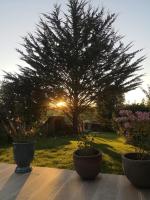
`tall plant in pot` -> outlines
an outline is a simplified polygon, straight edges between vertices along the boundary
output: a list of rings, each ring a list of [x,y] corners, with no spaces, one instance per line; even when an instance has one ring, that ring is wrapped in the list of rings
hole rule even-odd
[[[89,135],[82,135],[79,140],[78,143],[78,149],[73,153],[73,157],[75,169],[81,178],[86,180],[90,180],[95,179],[98,174],[99,174],[101,170],[102,154],[99,150],[95,148],[94,141],[93,137]]]
[[[131,182],[133,184],[138,187],[145,188],[150,188],[150,178],[149,180],[150,174],[150,112],[134,112],[127,110],[124,110],[120,111],[119,116],[116,120],[122,133],[123,133],[128,142],[132,143],[135,147],[135,152],[133,153],[126,153],[126,154],[122,156],[123,167],[125,175],[126,175]]]
[[[14,159],[17,165],[16,169],[15,170],[16,173],[26,173],[31,172],[32,168],[30,167],[30,163],[32,162],[34,155],[34,151],[35,141],[34,141],[36,130],[36,124],[35,124],[31,126],[27,126],[23,119],[20,117],[15,117],[17,118],[13,118],[5,120],[2,121],[4,127],[8,134],[12,137],[13,141],[13,147]]]

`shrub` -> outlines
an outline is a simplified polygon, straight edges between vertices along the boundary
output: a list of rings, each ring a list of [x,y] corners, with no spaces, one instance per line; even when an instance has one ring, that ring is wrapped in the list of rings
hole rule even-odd
[[[35,135],[37,130],[37,126],[36,124],[31,126],[30,127],[26,125],[26,124],[21,118],[17,117],[18,118],[14,118],[8,119],[4,121],[2,121],[3,126],[8,135],[14,140],[12,141],[20,142],[24,142],[28,141],[33,140],[33,139]]]
[[[119,117],[114,121],[116,121],[118,125],[118,129],[119,133],[123,134],[127,140],[128,143],[131,143],[137,146],[138,148],[138,152],[143,153],[145,148],[147,151],[149,147],[149,145],[148,144],[150,140],[150,112],[140,112],[142,111],[133,112],[130,110],[121,110],[119,113]]]

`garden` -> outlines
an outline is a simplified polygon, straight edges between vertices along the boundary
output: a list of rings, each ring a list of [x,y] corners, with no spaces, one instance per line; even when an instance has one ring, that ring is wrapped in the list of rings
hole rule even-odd
[[[0,91],[0,162],[12,163],[16,163],[15,174],[28,173],[32,171],[31,162],[32,166],[36,166],[76,170],[79,176],[85,180],[94,180],[100,172],[111,174],[125,174],[134,186],[148,188],[150,185],[149,179],[150,175],[150,89],[149,85],[147,90],[141,89],[145,94],[145,100],[138,104],[126,104],[124,94],[141,86],[143,74],[142,71],[142,64],[145,58],[141,50],[132,51],[132,43],[124,44],[120,35],[114,31],[114,23],[116,19],[116,14],[106,12],[104,8],[100,9],[95,9],[90,6],[88,7],[86,1],[69,0],[67,5],[68,9],[62,20],[60,6],[55,6],[53,11],[49,14],[43,14],[39,21],[35,32],[27,34],[23,39],[23,44],[17,51],[25,65],[19,67],[19,72],[15,73],[5,72],[4,79],[1,84]],[[89,124],[88,129],[85,127],[85,123]],[[94,131],[91,124],[98,130]]]

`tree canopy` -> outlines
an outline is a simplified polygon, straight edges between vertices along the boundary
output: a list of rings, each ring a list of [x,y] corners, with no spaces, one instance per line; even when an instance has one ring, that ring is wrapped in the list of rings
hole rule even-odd
[[[17,83],[17,92],[19,98],[28,96],[34,103],[33,97],[30,96],[35,91],[39,91],[39,97],[42,98],[37,101],[41,104],[45,99],[51,101],[55,98],[64,98],[68,106],[65,111],[72,121],[74,134],[78,132],[79,116],[89,105],[96,103],[99,95],[104,91],[106,87],[112,87],[119,88],[120,93],[122,94],[134,89],[142,83],[141,74],[136,74],[141,68],[141,63],[144,59],[144,56],[137,56],[141,50],[131,51],[132,43],[125,45],[122,41],[122,37],[114,29],[113,25],[117,15],[113,13],[107,13],[104,8],[100,9],[93,9],[85,0],[68,0],[67,7],[67,11],[61,13],[61,7],[56,5],[51,13],[43,14],[37,26],[36,30],[33,34],[29,33],[24,39],[23,45],[23,50],[16,50],[20,53],[21,59],[28,65],[24,66],[20,66],[20,71],[16,76],[8,73],[5,77],[6,85],[12,85]]]

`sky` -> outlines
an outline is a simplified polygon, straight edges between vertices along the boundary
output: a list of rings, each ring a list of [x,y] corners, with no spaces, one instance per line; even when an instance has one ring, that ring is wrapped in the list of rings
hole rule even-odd
[[[16,72],[18,69],[17,64],[23,64],[20,60],[18,53],[16,52],[16,48],[20,48],[20,44],[23,42],[22,37],[25,36],[29,32],[34,33],[35,27],[39,20],[41,13],[47,13],[53,10],[53,5],[57,3],[62,5],[62,9],[65,13],[66,9],[65,3],[66,5],[67,0],[4,0],[0,0],[0,80],[4,79],[3,78],[4,71],[12,72]],[[118,16],[116,21],[114,27],[121,35],[125,36],[123,40],[126,45],[133,40],[134,46],[132,50],[140,49],[144,49],[141,55],[146,55],[146,59],[143,63],[143,68],[142,73],[144,74],[142,87],[146,89],[147,85],[150,84],[150,43],[149,39],[150,33],[150,0],[124,0],[89,0],[90,4],[94,7],[99,7],[103,6],[110,12],[115,12]],[[139,102],[145,97],[144,94],[140,88],[137,89],[126,94],[126,102],[130,103]]]

